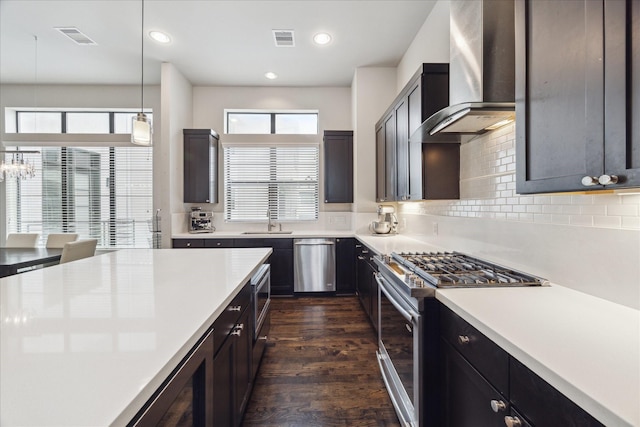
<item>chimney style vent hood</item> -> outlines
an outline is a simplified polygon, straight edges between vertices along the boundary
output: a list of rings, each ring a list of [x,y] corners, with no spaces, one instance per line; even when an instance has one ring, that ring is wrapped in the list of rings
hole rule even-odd
[[[476,135],[498,128],[515,120],[515,45],[514,0],[480,0],[474,1],[452,0],[450,4],[450,106],[435,113],[427,119],[411,137],[411,142],[427,142],[440,140],[446,135]]]

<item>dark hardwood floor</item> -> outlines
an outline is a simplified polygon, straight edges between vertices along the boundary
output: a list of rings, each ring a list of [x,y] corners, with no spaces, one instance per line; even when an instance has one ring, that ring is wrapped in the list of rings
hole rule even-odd
[[[243,427],[262,426],[330,427],[335,426],[400,426],[381,377],[376,359],[377,337],[356,297],[306,297],[302,298],[273,298],[271,308],[271,330],[265,354],[243,422]]]

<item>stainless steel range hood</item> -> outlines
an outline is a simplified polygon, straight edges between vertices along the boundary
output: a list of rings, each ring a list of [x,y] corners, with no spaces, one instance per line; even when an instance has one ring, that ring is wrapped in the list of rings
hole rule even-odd
[[[450,106],[437,112],[427,119],[411,137],[411,142],[428,142],[440,139],[445,135],[477,135],[502,126],[515,120],[515,65],[514,0],[451,0],[450,5]]]

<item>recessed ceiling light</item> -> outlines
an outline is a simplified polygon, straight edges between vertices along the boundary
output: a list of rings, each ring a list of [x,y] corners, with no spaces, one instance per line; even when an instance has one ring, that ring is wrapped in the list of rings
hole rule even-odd
[[[265,72],[265,77],[268,79],[272,80],[277,79],[278,75],[272,72],[267,72],[266,74]]]
[[[331,36],[327,33],[322,32],[324,33],[319,33],[315,35],[314,35],[313,39],[316,44],[320,45],[324,45],[328,44],[331,40]]]
[[[171,38],[166,34],[160,31],[150,31],[149,34],[150,37],[157,42],[165,44],[170,42]]]

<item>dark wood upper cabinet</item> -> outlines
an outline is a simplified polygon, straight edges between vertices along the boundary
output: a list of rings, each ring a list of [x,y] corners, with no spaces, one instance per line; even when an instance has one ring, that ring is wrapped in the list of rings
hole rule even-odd
[[[544,2],[528,0],[516,0],[516,119],[517,193],[555,192],[640,186],[640,31],[640,4],[634,0],[610,1],[587,0],[564,2]]]
[[[218,183],[217,174],[218,151],[219,135],[214,131],[210,129],[183,129],[184,147],[184,203],[218,203],[217,187]]]
[[[353,131],[334,131],[326,130],[324,133],[324,189],[325,203],[353,203]]]
[[[378,202],[406,200],[437,199],[459,199],[459,144],[451,143],[451,147],[435,147],[442,144],[409,143],[410,137],[428,117],[449,104],[449,64],[423,64],[394,101],[391,106],[376,125],[376,151],[377,161],[376,198]],[[438,167],[429,171],[429,164],[424,162],[428,155],[432,161],[439,157],[443,164],[436,164]],[[443,176],[439,175],[438,171],[444,169],[447,173]]]

